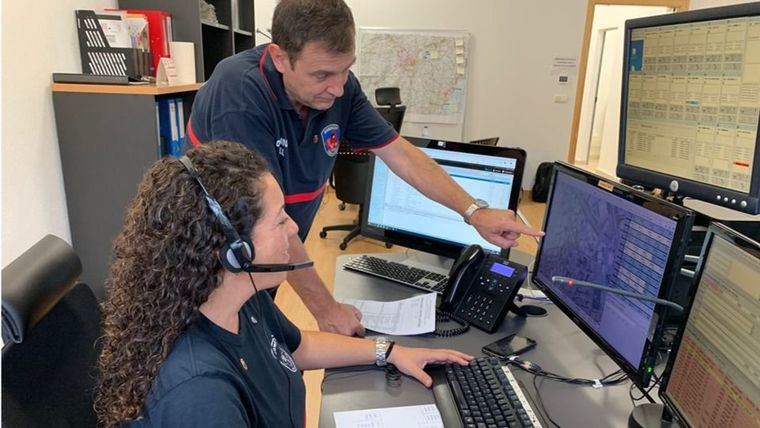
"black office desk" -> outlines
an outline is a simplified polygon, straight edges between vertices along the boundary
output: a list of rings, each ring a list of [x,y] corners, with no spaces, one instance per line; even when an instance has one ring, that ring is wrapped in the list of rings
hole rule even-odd
[[[472,327],[465,335],[448,338],[437,338],[430,335],[395,337],[397,343],[407,346],[446,347],[460,350],[481,357],[481,346],[514,332],[537,340],[537,347],[521,356],[525,359],[537,363],[547,370],[567,376],[592,379],[603,377],[619,368],[558,309],[550,304],[542,304],[548,311],[548,316],[523,319],[509,313],[499,330],[491,335]],[[432,392],[413,379],[405,376],[400,387],[387,386],[383,370],[378,369],[357,374],[326,370],[319,423],[320,428],[331,428],[335,426],[333,412],[342,411],[436,403]],[[615,427],[626,426],[628,416],[633,407],[628,394],[629,383],[597,389],[545,380],[542,385],[539,379],[543,401],[549,415],[563,427]],[[334,293],[336,297],[389,301],[402,299],[417,294],[414,289],[383,280],[345,270],[341,267],[352,255],[337,258]],[[535,399],[536,392],[532,384],[532,375],[512,367],[514,376],[523,383],[523,389],[530,397],[535,411],[545,420]],[[402,253],[382,255],[392,260],[404,260],[407,256]],[[439,259],[424,255],[417,255],[432,264]],[[544,426],[552,426],[547,422]]]

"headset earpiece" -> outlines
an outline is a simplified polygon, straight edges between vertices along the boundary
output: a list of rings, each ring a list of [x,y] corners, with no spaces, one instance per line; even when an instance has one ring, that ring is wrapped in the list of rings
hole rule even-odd
[[[252,260],[255,256],[253,248],[254,248],[250,240],[246,238],[243,238],[234,242],[227,242],[221,249],[219,253],[219,258],[222,265],[225,269],[233,273],[237,273],[243,270],[243,268],[250,264]]]

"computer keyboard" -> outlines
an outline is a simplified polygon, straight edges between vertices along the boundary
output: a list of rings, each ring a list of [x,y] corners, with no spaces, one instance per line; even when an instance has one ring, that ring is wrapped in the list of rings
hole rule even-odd
[[[434,381],[433,390],[437,406],[441,414],[445,426],[456,426],[460,424],[465,428],[506,427],[542,427],[520,386],[507,367],[502,367],[497,358],[477,358],[467,366],[452,364],[442,365],[428,370]],[[458,414],[453,411],[454,408],[458,410]]]
[[[434,272],[418,268],[372,256],[366,255],[361,255],[352,259],[344,265],[345,269],[361,272],[391,280],[406,285],[426,291],[430,291],[442,294],[448,281],[448,276]]]

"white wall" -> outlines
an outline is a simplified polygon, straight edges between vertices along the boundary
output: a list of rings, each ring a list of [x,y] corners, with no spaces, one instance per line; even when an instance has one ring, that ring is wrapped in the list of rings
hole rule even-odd
[[[117,0],[56,0],[37,5],[25,1],[8,0],[3,2],[2,23],[2,266],[6,265],[47,233],[54,234],[70,242],[70,236],[50,87],[51,72],[81,72],[74,14],[74,9],[99,9],[116,6]]]
[[[468,70],[468,87],[464,134],[465,140],[497,136],[501,138],[499,145],[524,147],[529,154],[524,187],[531,187],[535,170],[539,162],[566,158],[575,90],[575,80],[564,86],[558,86],[551,72],[552,59],[557,56],[580,56],[585,14],[586,0],[539,0],[525,1],[479,0],[475,2],[460,0],[347,0],[358,26],[406,29],[431,29],[466,30],[471,34]],[[255,0],[257,28],[268,29],[276,0]],[[411,124],[403,129],[407,135],[421,136],[421,129]],[[568,103],[554,104],[553,100],[555,94],[567,95]]]

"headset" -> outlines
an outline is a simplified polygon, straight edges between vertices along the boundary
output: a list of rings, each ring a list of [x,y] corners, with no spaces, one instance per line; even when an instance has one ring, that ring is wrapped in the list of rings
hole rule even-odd
[[[256,256],[254,247],[249,237],[241,238],[218,202],[207,190],[201,181],[199,173],[188,156],[184,155],[179,160],[184,167],[201,189],[204,194],[208,207],[220,223],[226,242],[219,252],[219,259],[224,268],[233,273],[237,273],[243,271],[251,273],[256,272],[279,272],[296,270],[313,267],[313,260],[299,263],[275,264],[253,264],[252,260]]]

